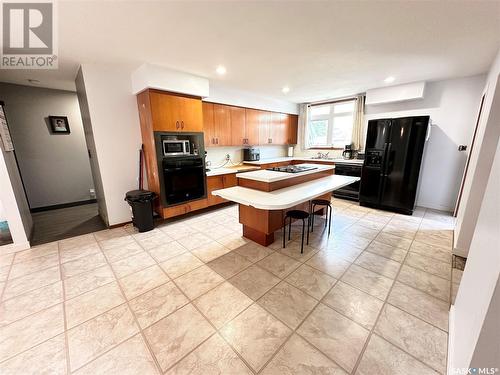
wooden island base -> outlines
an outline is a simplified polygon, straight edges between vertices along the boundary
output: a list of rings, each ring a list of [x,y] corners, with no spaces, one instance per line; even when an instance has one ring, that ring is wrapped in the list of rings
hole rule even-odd
[[[243,226],[243,236],[263,246],[268,246],[274,242],[274,232],[281,229],[283,226],[283,222],[286,212],[292,210],[301,210],[309,212],[309,202],[305,202],[296,206],[283,210],[267,210],[259,209],[249,206],[239,204],[239,221]],[[315,199],[323,199],[330,200],[331,196],[331,191],[321,196],[315,197]]]

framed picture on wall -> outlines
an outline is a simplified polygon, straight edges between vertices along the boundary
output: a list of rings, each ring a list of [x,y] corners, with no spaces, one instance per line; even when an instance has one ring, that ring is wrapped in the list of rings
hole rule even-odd
[[[49,116],[49,120],[51,127],[53,133],[60,134],[60,133],[69,134],[70,132],[69,124],[68,119],[66,116]]]

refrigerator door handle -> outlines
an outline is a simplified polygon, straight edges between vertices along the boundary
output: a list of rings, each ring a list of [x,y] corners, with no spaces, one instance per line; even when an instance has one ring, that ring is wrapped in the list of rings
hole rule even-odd
[[[427,132],[425,140],[425,142],[429,141],[431,134],[432,123],[429,119],[429,123],[427,128]]]
[[[386,143],[385,151],[385,155],[384,160],[385,161],[383,166],[381,175],[385,177],[389,174],[388,173],[391,161],[390,154],[392,146],[392,143],[390,142],[388,143]]]

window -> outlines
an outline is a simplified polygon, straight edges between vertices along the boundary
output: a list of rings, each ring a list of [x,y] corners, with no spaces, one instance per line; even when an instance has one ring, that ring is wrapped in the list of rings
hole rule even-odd
[[[309,107],[309,121],[307,129],[308,148],[322,147],[343,148],[352,142],[352,132],[354,119],[355,99],[351,100],[321,105],[317,105]]]

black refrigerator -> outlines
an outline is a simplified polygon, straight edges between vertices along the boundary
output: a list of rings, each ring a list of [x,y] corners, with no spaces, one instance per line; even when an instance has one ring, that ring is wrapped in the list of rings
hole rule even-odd
[[[402,118],[369,120],[368,125],[365,152],[365,159],[362,170],[359,201],[361,205],[389,210],[409,215],[413,213],[420,169],[429,120],[429,116],[419,116]]]

